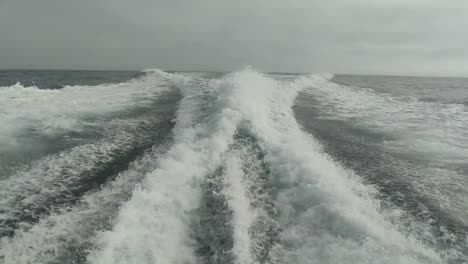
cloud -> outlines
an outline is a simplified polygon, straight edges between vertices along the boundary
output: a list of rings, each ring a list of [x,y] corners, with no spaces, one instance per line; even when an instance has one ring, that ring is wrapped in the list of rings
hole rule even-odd
[[[268,71],[309,72],[327,71],[349,73],[441,75],[466,75],[464,69],[468,68],[468,36],[465,32],[468,25],[468,2],[459,0],[447,1],[398,0],[392,1],[358,0],[325,1],[295,0],[288,1],[246,0],[231,1],[219,0],[190,1],[174,0],[151,1],[147,0],[126,1],[120,0],[73,1],[44,0],[40,1],[8,0],[0,3],[0,68],[69,68],[92,69],[139,69],[149,67],[186,70],[230,70],[249,64]]]

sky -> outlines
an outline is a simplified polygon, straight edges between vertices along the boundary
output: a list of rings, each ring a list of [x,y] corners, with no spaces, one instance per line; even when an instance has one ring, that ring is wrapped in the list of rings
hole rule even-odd
[[[168,70],[205,70],[228,71],[250,65],[263,71],[278,72],[324,72],[358,74],[411,75],[438,76],[468,76],[468,1],[464,0],[290,0],[131,0],[0,0],[0,69],[38,69],[135,70],[153,68]]]

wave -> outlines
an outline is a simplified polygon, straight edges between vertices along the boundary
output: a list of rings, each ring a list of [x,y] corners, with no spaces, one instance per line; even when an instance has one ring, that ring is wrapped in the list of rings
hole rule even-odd
[[[7,87],[0,87],[0,121],[1,125],[0,132],[0,142],[3,146],[2,150],[13,150],[23,146],[24,137],[44,136],[56,138],[71,132],[88,130],[90,126],[97,126],[104,121],[106,116],[132,108],[148,107],[153,103],[152,98],[168,90],[170,85],[165,78],[167,74],[160,71],[153,71],[143,76],[124,83],[112,84],[106,84],[95,86],[66,86],[61,89],[51,90],[34,87],[25,87],[19,84]]]
[[[17,170],[22,170],[45,156],[58,153],[83,144],[91,144],[100,138],[108,136],[109,130],[116,128],[113,124],[119,119],[138,119],[140,116],[159,108],[158,104],[163,104],[157,98],[172,91],[171,85],[177,81],[176,74],[169,80],[166,73],[159,71],[154,71],[124,83],[112,84],[105,84],[94,86],[68,86],[62,89],[54,90],[39,89],[35,87],[24,87],[19,84],[9,87],[0,87],[0,146],[0,179],[11,177]],[[176,107],[173,103],[171,107]]]
[[[446,154],[441,158],[453,159],[459,157],[466,159],[466,153],[458,148],[467,146],[462,139],[466,135],[462,125],[468,122],[468,113],[462,104],[447,104],[435,102],[424,102],[412,97],[393,96],[376,92],[372,89],[342,85],[331,82],[330,79],[318,76],[307,80],[309,84],[308,89],[304,90],[305,94],[313,95],[320,116],[326,119],[355,121],[358,126],[369,128],[375,131],[397,135],[401,140],[392,142],[411,145],[410,150],[421,150],[421,156],[425,152]],[[436,148],[432,142],[444,142],[444,148]],[[450,153],[456,151],[456,155]]]
[[[438,252],[452,260],[466,259],[465,237],[467,233],[466,220],[466,204],[462,202],[468,191],[468,186],[464,180],[465,166],[463,161],[466,156],[466,134],[461,125],[468,120],[466,109],[458,104],[449,104],[438,102],[423,102],[411,97],[396,96],[377,92],[371,89],[337,84],[322,78],[309,79],[309,85],[302,93],[298,100],[296,108],[298,115],[308,113],[312,115],[304,119],[304,125],[308,127],[328,145],[327,151],[333,152],[365,177],[367,181],[377,185],[380,190],[379,197],[384,200],[385,206],[396,207],[406,212],[395,213],[392,221],[405,233],[409,233],[433,247],[438,248]]]
[[[226,80],[199,87],[195,90],[190,85],[181,87],[183,98],[180,105],[174,135],[175,140],[174,145],[169,151],[159,162],[159,168],[148,175],[141,187],[133,192],[132,199],[123,206],[112,232],[103,233],[98,242],[101,249],[91,254],[88,260],[92,263],[193,263],[195,257],[192,246],[193,242],[189,235],[190,212],[198,208],[200,199],[200,191],[197,186],[206,174],[214,170],[220,164],[220,155],[227,150],[240,118],[235,103],[229,95],[236,92],[231,82]],[[210,110],[213,114],[209,115],[204,120],[200,120],[192,126],[192,113],[200,111],[198,104],[205,94],[216,92],[215,88],[220,90],[219,97],[215,98],[213,106]],[[148,236],[143,234],[153,234]]]
[[[54,153],[48,154],[1,180],[0,189],[0,263],[46,263],[83,262],[91,245],[92,237],[96,231],[110,228],[110,221],[119,209],[120,204],[129,198],[133,189],[141,180],[147,172],[153,170],[157,164],[154,161],[171,141],[170,132],[173,126],[172,121],[180,95],[178,91],[170,88],[168,83],[161,80],[159,85],[154,79],[155,85],[144,87],[150,83],[144,78],[134,82],[140,84],[124,88],[131,92],[140,85],[148,90],[147,98],[141,98],[149,102],[144,108],[135,102],[123,105],[118,115],[113,115],[107,120],[99,120],[99,137],[93,137],[85,142]],[[90,90],[95,89],[97,93],[111,92],[102,86],[85,88]],[[97,109],[87,109],[99,119],[104,113]],[[86,93],[77,92],[75,97],[87,97]],[[69,110],[71,117],[76,114]],[[175,74],[171,80],[176,82]],[[166,73],[157,73],[162,76]]]
[[[59,153],[47,156],[32,164],[30,168],[19,172],[2,182],[0,189],[0,227],[0,236],[11,235],[18,228],[24,229],[38,221],[41,217],[72,203],[84,193],[104,183],[117,172],[124,170],[129,162],[155,143],[160,133],[154,131],[157,127],[161,132],[171,127],[167,120],[157,120],[153,118],[145,118],[141,120],[127,120],[118,122],[114,120],[114,125],[110,128],[114,133],[96,142],[81,145]]]
[[[310,84],[311,77],[302,77],[292,81],[280,81],[247,69],[215,80],[206,81],[194,80],[180,87],[183,96],[178,113],[173,146],[158,162],[158,168],[147,175],[139,188],[135,189],[130,200],[124,204],[111,230],[98,235],[95,242],[96,248],[88,257],[88,263],[198,263],[201,258],[210,263],[232,262],[237,263],[254,263],[267,260],[271,263],[309,263],[312,258],[319,263],[360,263],[378,260],[382,263],[441,263],[440,256],[386,221],[373,194],[375,190],[362,184],[356,175],[340,166],[324,153],[320,144],[302,130],[294,118],[292,107],[299,91]],[[248,181],[249,167],[244,156],[236,151],[236,137],[242,129],[253,136],[267,167],[265,171],[271,190],[262,196],[252,188],[263,181]],[[211,233],[208,227],[219,228],[218,220],[230,227],[220,233]],[[268,223],[269,228],[260,233],[259,223]],[[197,220],[205,232],[194,231]],[[212,217],[210,221],[204,222],[207,212]],[[274,204],[275,209],[268,213],[269,204]],[[202,248],[196,245],[205,238]],[[259,247],[267,247],[267,253],[261,251]],[[210,208],[204,202],[216,207]]]
[[[112,220],[118,212],[121,204],[129,199],[134,188],[144,177],[148,173],[155,169],[157,164],[155,161],[166,151],[171,141],[169,134],[161,134],[163,139],[135,161],[130,164],[128,169],[119,173],[114,180],[105,184],[98,190],[90,192],[78,199],[75,205],[64,207],[48,216],[43,218],[36,224],[26,230],[16,230],[15,237],[5,237],[0,240],[0,263],[67,263],[71,262],[78,263],[84,262],[89,251],[92,247],[92,240],[95,232],[112,228]]]
[[[381,209],[377,189],[362,183],[360,177],[328,156],[320,143],[297,123],[293,109],[298,97],[311,92],[323,99],[322,104],[335,104],[343,108],[341,115],[349,106],[361,110],[364,106],[350,104],[340,97],[357,98],[355,94],[319,86],[331,83],[332,74],[287,76],[262,74],[249,68],[229,74],[166,73],[155,70],[146,71],[147,76],[126,84],[113,85],[108,89],[99,85],[99,92],[84,87],[82,92],[70,92],[86,104],[86,95],[98,93],[102,103],[109,99],[110,106],[96,104],[91,107],[63,109],[65,117],[84,122],[88,115],[102,116],[115,111],[125,115],[135,107],[143,105],[147,111],[106,122],[101,127],[116,123],[102,138],[42,159],[23,172],[12,187],[1,189],[5,196],[2,219],[20,219],[7,231],[14,233],[0,241],[0,263],[126,263],[277,263],[384,263],[442,263],[447,260],[438,249],[425,244],[391,220],[396,211]],[[164,95],[180,92],[181,100],[169,100],[169,104],[177,105],[174,128],[169,123],[170,111],[155,111]],[[143,154],[133,157],[134,162],[118,160],[120,156],[138,146],[143,147]],[[32,117],[37,127],[54,119],[60,111]],[[129,166],[105,175],[99,171],[108,164],[121,163]],[[39,215],[32,221],[21,220],[20,215]],[[165,130],[172,129],[172,134],[163,131],[161,122],[166,123]],[[67,196],[75,188],[82,189],[79,193]],[[64,94],[78,88],[65,88]],[[20,196],[21,203],[10,202]],[[166,135],[159,139],[153,139],[160,133]],[[99,189],[87,185],[102,184]],[[66,107],[59,101],[57,108]],[[102,181],[96,180],[100,175],[105,177]],[[116,102],[110,90],[115,92]]]
[[[347,122],[357,129],[364,129],[378,134],[387,139],[382,144],[388,152],[408,157],[413,160],[423,161],[436,169],[436,173],[425,172],[425,176],[412,178],[423,192],[437,200],[442,196],[455,198],[452,204],[444,209],[453,210],[462,218],[466,218],[466,207],[463,203],[459,203],[468,192],[468,186],[465,181],[460,181],[463,190],[453,192],[452,179],[461,178],[468,154],[466,150],[468,146],[467,142],[468,135],[464,128],[464,124],[468,123],[468,113],[462,104],[448,104],[436,102],[422,102],[410,97],[399,97],[378,93],[370,89],[336,84],[326,79],[317,78],[310,81],[308,89],[304,90],[304,94],[313,97],[315,104],[313,108],[317,118],[321,119]]]

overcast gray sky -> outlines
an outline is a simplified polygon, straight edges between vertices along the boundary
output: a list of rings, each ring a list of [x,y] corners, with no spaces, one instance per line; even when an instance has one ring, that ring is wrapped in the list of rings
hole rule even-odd
[[[457,76],[468,76],[468,0],[339,0],[237,0],[233,1],[217,0],[48,0],[0,0],[0,68],[55,69],[136,69],[153,68],[183,70],[230,70],[250,65],[265,71],[304,72]]]

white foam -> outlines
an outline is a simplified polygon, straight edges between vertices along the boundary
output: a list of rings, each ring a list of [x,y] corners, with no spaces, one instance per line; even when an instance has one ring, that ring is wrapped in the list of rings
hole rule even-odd
[[[468,194],[468,181],[464,175],[463,169],[468,159],[468,133],[466,129],[468,122],[468,112],[466,106],[459,104],[449,104],[434,102],[422,102],[410,97],[399,97],[377,92],[369,89],[336,84],[325,78],[315,76],[303,80],[307,86],[304,92],[313,96],[317,101],[318,114],[320,118],[335,120],[343,120],[352,125],[390,136],[391,140],[383,142],[378,145],[388,151],[415,159],[425,164],[426,168],[410,168],[411,172],[404,175],[406,181],[411,181],[416,190],[437,202],[446,200],[451,206],[445,206],[441,203],[450,214],[461,222],[465,222],[468,215],[468,205],[462,202]]]
[[[254,263],[251,252],[252,244],[250,233],[250,229],[256,217],[247,193],[248,189],[245,183],[244,174],[242,170],[240,161],[236,154],[232,154],[227,158],[226,165],[226,169],[224,175],[224,194],[226,198],[229,209],[233,212],[233,218],[231,223],[233,230],[233,245],[232,252],[235,257],[237,264],[245,264]]]
[[[35,87],[25,87],[19,84],[8,87],[0,87],[0,138],[1,152],[20,146],[19,137],[32,131],[35,135],[56,136],[71,131],[80,131],[85,125],[98,125],[103,116],[129,108],[142,107],[151,103],[154,96],[168,89],[168,74],[160,71],[153,71],[139,78],[123,83],[92,86],[68,86],[57,90],[39,89]]]
[[[0,263],[13,263],[17,264],[38,263],[58,263],[62,261],[73,261],[70,257],[76,254],[84,254],[89,249],[91,240],[95,232],[109,227],[111,220],[121,204],[129,198],[136,184],[143,179],[147,172],[154,170],[160,153],[165,147],[155,148],[148,154],[131,164],[128,170],[121,173],[114,180],[107,184],[100,190],[82,197],[78,203],[71,208],[66,208],[43,219],[27,231],[18,230],[13,238],[3,238],[0,242]]]
[[[378,202],[372,197],[373,189],[363,185],[353,173],[344,169],[326,155],[319,144],[312,137],[301,130],[295,119],[291,108],[296,94],[304,85],[308,85],[309,79],[301,78],[291,83],[280,83],[261,76],[257,76],[270,91],[265,98],[255,98],[255,104],[263,107],[264,111],[258,112],[246,110],[243,116],[250,121],[256,136],[262,143],[273,179],[279,190],[276,200],[280,215],[279,221],[283,228],[280,237],[283,259],[287,263],[308,263],[312,260],[317,263],[373,263],[377,260],[381,263],[440,263],[441,261],[437,253],[427,248],[406,234],[402,234],[381,215]],[[285,90],[290,92],[285,94]]]
[[[277,187],[275,202],[279,212],[278,222],[283,226],[279,240],[271,259],[291,263],[345,263],[399,263],[441,263],[438,254],[406,234],[401,233],[381,215],[378,202],[373,197],[373,189],[362,184],[354,174],[333,162],[322,150],[320,145],[309,135],[303,132],[296,122],[291,108],[298,92],[309,82],[303,78],[293,82],[279,82],[250,70],[244,70],[221,80],[209,82],[204,91],[193,89],[181,89],[184,96],[179,112],[174,147],[161,159],[158,169],[148,175],[140,189],[136,189],[131,200],[123,206],[113,229],[98,236],[97,249],[87,259],[91,263],[197,263],[189,228],[192,211],[198,208],[200,196],[199,184],[207,174],[221,164],[221,154],[227,151],[233,136],[241,121],[246,122],[251,131],[261,142],[271,172],[272,182]],[[228,203],[234,214],[232,221],[235,244],[233,250],[239,263],[252,261],[249,231],[253,217],[240,176],[239,163],[234,159],[229,159],[226,177]],[[199,101],[207,94],[215,95],[216,102],[207,115],[194,115],[204,103]]]
[[[396,136],[400,139],[387,142],[402,151],[418,152],[421,156],[429,153],[436,159],[457,160],[461,161],[468,159],[468,136],[464,124],[468,123],[468,113],[465,106],[458,104],[443,104],[435,102],[422,102],[410,97],[397,97],[384,94],[378,94],[370,89],[341,85],[330,82],[328,78],[314,76],[314,77],[304,79],[308,86],[304,92],[311,94],[317,99],[320,106],[322,116],[330,119],[353,120],[357,125]]]
[[[197,263],[192,246],[194,242],[191,238],[189,229],[190,217],[190,212],[198,208],[200,197],[199,184],[206,174],[215,169],[221,162],[220,155],[227,150],[240,119],[239,111],[236,104],[235,92],[238,86],[235,76],[204,88],[213,89],[217,92],[216,102],[207,119],[195,124],[189,120],[193,113],[201,109],[193,109],[198,105],[192,101],[200,98],[196,96],[205,91],[197,91],[189,85],[182,89],[183,97],[178,115],[175,131],[175,143],[171,150],[159,161],[159,168],[148,175],[142,187],[134,191],[131,200],[123,206],[112,231],[104,233],[98,237],[98,250],[90,255],[88,259],[91,263]]]
[[[87,259],[88,263],[109,264],[139,263],[170,263],[177,264],[198,263],[190,228],[193,213],[200,205],[200,185],[206,176],[223,163],[223,155],[229,150],[235,133],[240,126],[250,131],[259,141],[269,168],[270,185],[275,188],[274,203],[279,213],[273,220],[281,225],[281,232],[270,254],[272,263],[442,263],[438,254],[407,234],[402,233],[385,218],[373,196],[375,190],[362,184],[356,175],[342,167],[328,157],[314,138],[301,130],[295,119],[291,108],[299,91],[310,84],[311,79],[324,77],[301,77],[294,81],[278,81],[247,69],[217,80],[205,80],[201,78],[181,78],[179,85],[183,97],[178,111],[174,133],[174,146],[150,167],[151,171],[144,177],[140,174],[135,178],[144,179],[133,192],[129,201],[123,204],[117,217],[107,224],[112,225],[112,230],[98,233],[92,239],[84,221],[91,219],[113,200],[122,201],[118,196],[120,189],[105,189],[90,196],[84,211],[78,208],[61,214],[54,214],[29,230],[19,233],[16,237],[2,241],[0,253],[6,263],[47,262],[62,254],[63,245],[74,239],[81,239],[79,232],[87,233],[78,244],[93,243],[93,248]],[[261,244],[252,239],[252,230],[259,213],[264,217],[271,217],[252,206],[252,194],[248,194],[249,186],[258,182],[248,182],[241,163],[244,152],[228,151],[224,193],[233,214],[232,223],[234,244],[232,251],[237,263],[255,263],[255,247]],[[129,178],[123,192],[127,192],[136,183]],[[115,184],[125,180],[122,173]]]
[[[377,260],[381,263],[441,263],[438,254],[385,221],[385,216],[381,214],[378,202],[372,197],[374,190],[362,184],[353,173],[344,169],[331,160],[312,137],[302,131],[296,122],[291,108],[298,92],[309,83],[304,77],[294,82],[279,82],[250,70],[244,70],[219,81],[208,82],[203,92],[190,87],[182,90],[184,97],[182,101],[175,133],[176,142],[170,151],[159,161],[159,168],[148,175],[141,188],[134,191],[131,200],[123,206],[112,231],[98,235],[97,248],[87,259],[91,263],[197,263],[189,228],[192,211],[198,208],[200,196],[199,184],[207,174],[221,164],[221,154],[227,151],[233,136],[241,121],[245,122],[260,141],[270,169],[272,180],[278,191],[275,203],[279,211],[278,222],[283,226],[280,238],[271,258],[288,263],[308,263],[312,260],[318,263],[372,263]],[[240,177],[239,162],[234,158],[229,160],[225,182],[229,208],[233,209],[234,251],[238,263],[251,262],[251,241],[248,230],[254,218]],[[216,95],[216,102],[208,115],[194,115],[204,103],[199,101],[206,94]]]
[[[96,142],[80,145],[53,155],[47,156],[33,163],[30,168],[18,171],[10,177],[1,181],[0,190],[0,219],[18,221],[23,230],[28,228],[30,224],[21,222],[21,215],[29,215],[33,218],[41,217],[39,212],[48,211],[55,207],[60,206],[59,202],[66,203],[70,200],[75,199],[73,191],[84,187],[94,180],[89,177],[98,177],[94,174],[108,163],[113,162],[116,157],[127,154],[140,144],[150,141],[141,132],[133,130],[147,120],[128,119],[117,122],[113,122],[109,129],[110,135]],[[157,122],[153,118],[152,122]]]

